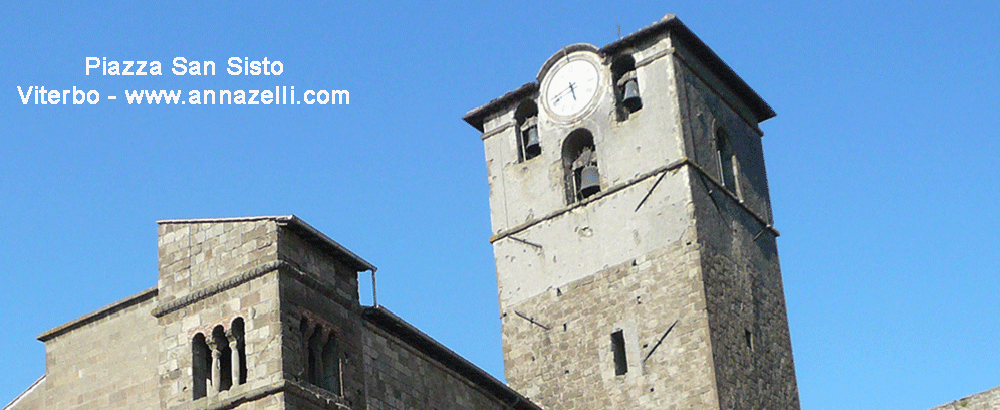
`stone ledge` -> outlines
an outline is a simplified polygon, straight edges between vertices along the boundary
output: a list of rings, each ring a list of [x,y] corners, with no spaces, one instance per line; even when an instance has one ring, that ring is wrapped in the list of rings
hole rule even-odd
[[[347,410],[351,408],[343,399],[330,393],[290,380],[280,380],[280,381],[230,396],[225,391],[219,394],[198,399],[177,407],[176,410],[226,410],[235,408],[244,403],[256,401],[278,393],[284,393],[297,396],[327,408],[332,405],[334,408]]]
[[[157,307],[150,313],[155,317],[160,318],[203,299],[231,289],[272,272],[278,271],[284,273],[289,273],[307,285],[340,302],[345,303],[344,299],[331,287],[317,280],[308,274],[293,262],[279,260],[265,263],[242,273],[211,284],[183,297]]]

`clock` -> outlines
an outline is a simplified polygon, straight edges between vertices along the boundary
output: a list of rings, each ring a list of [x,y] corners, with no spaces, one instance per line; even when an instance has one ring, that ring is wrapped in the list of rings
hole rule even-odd
[[[590,61],[583,59],[575,59],[559,67],[550,78],[546,90],[546,96],[545,100],[551,112],[557,116],[566,117],[572,117],[582,112],[594,98],[596,94],[599,77],[597,68]]]

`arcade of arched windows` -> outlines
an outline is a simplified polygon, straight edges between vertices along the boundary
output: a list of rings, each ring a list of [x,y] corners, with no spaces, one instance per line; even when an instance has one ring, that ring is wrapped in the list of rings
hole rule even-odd
[[[193,398],[197,399],[228,390],[234,386],[246,383],[247,379],[247,372],[246,353],[244,335],[244,320],[236,317],[227,329],[220,325],[216,326],[208,335],[199,332],[192,339],[192,356]]]
[[[342,374],[342,361],[339,351],[337,336],[333,326],[309,315],[303,315],[299,324],[300,346],[300,353],[303,360],[303,376],[306,381],[318,387],[341,396],[343,395]]]

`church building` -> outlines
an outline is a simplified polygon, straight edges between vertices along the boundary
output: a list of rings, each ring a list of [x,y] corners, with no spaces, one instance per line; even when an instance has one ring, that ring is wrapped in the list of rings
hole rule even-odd
[[[501,319],[506,385],[380,306],[361,306],[358,295],[358,273],[376,270],[373,265],[293,215],[160,221],[158,225],[158,280],[155,286],[39,335],[46,352],[46,373],[2,410],[139,409],[187,410],[258,409],[424,409],[569,410],[624,409],[796,409],[800,408],[761,139],[759,123],[775,116],[770,106],[681,21],[672,15],[601,48],[588,44],[568,45],[545,60],[534,80],[469,112],[463,119],[480,133],[485,153]]]

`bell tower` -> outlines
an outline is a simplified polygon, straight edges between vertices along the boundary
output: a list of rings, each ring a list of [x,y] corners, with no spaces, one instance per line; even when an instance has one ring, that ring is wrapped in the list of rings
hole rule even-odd
[[[506,378],[512,387],[546,408],[562,410],[635,408],[762,409],[799,409],[799,405],[776,242],[758,123],[775,116],[769,105],[678,19],[669,14],[663,20],[601,48],[586,44],[567,45],[544,62],[535,80],[469,112],[463,119],[482,132],[490,190],[492,237],[496,263]]]

